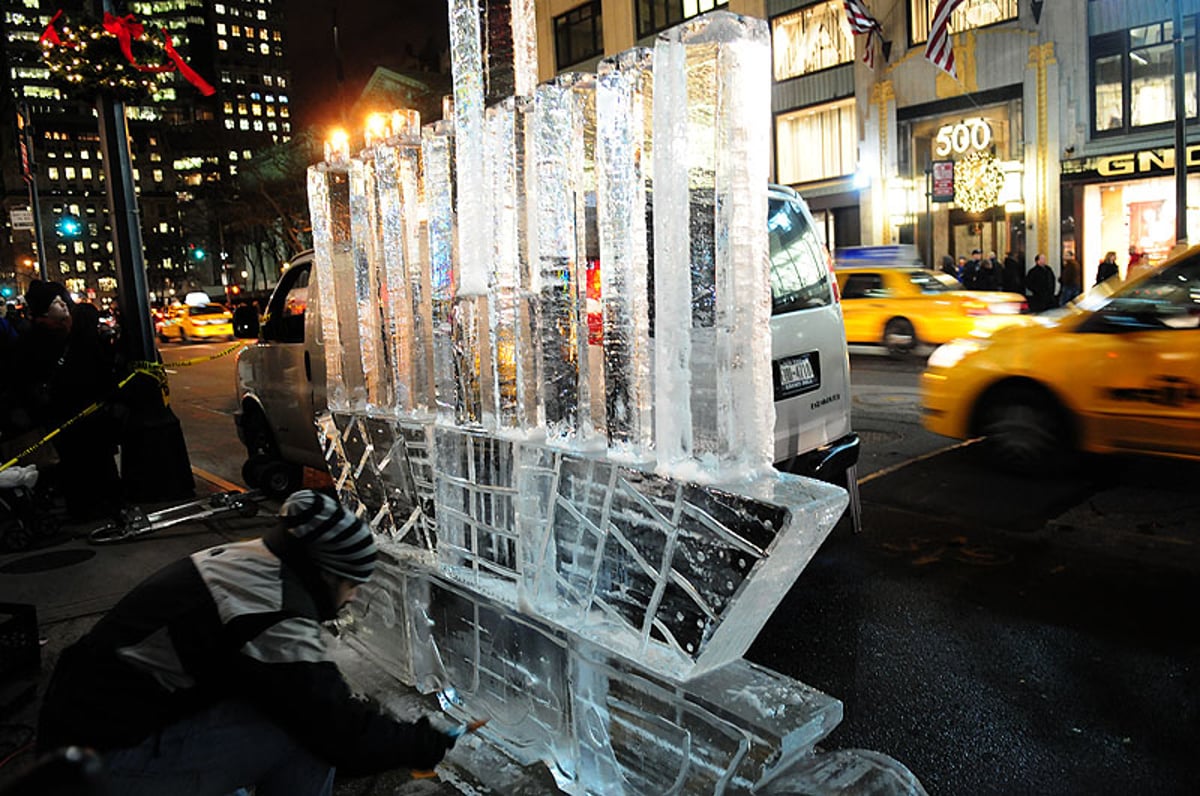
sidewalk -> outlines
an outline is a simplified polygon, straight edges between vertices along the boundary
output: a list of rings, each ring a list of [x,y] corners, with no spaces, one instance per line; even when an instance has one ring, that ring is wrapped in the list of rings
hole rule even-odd
[[[0,602],[35,606],[41,665],[36,678],[0,680],[0,760],[10,759],[0,767],[0,789],[4,788],[34,761],[31,752],[18,752],[32,737],[41,697],[60,652],[89,630],[96,621],[137,583],[162,567],[197,550],[222,543],[260,536],[274,523],[279,504],[267,500],[255,517],[245,518],[234,513],[202,520],[187,521],[126,543],[103,546],[89,545],[86,535],[101,523],[64,526],[56,536],[24,551],[0,553]],[[459,792],[448,784],[434,780],[412,780],[407,772],[399,772],[339,784],[334,791],[339,796],[369,796],[373,794],[434,794]],[[230,485],[196,478],[196,497],[219,493]],[[174,503],[142,505],[148,513]],[[0,654],[8,656],[9,649],[0,649]],[[10,643],[8,638],[0,638],[0,644]]]

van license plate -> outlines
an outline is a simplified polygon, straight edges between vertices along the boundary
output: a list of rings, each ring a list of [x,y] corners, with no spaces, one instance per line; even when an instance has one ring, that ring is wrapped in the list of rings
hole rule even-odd
[[[776,360],[774,369],[776,401],[820,388],[820,369],[818,352],[815,351]]]

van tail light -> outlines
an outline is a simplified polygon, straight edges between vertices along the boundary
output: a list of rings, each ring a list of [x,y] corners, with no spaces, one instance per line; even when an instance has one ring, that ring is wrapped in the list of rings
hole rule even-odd
[[[836,278],[834,261],[828,250],[826,250],[827,271],[833,294],[833,300],[835,304],[839,304],[841,300],[839,287]]]

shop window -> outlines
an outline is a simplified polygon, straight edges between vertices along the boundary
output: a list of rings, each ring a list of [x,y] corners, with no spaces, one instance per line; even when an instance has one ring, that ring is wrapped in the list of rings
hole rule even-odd
[[[727,0],[637,0],[636,5],[637,30],[639,38],[647,37],[675,25],[684,20],[727,5]]]
[[[1096,135],[1125,134],[1137,129],[1169,124],[1175,119],[1173,21],[1165,21],[1092,37],[1090,43],[1091,77],[1093,105],[1092,129]],[[1198,103],[1196,29],[1196,17],[1184,19],[1184,49],[1185,69],[1184,88],[1186,117],[1196,119]]]
[[[557,65],[560,69],[596,56],[603,53],[603,35],[601,3],[597,0],[580,6],[554,18],[555,54]]]
[[[849,98],[831,103],[806,108],[776,116],[777,161],[778,181],[785,184],[794,184],[833,178],[853,173],[857,165],[857,124],[854,98]]]
[[[1019,15],[1019,0],[964,0],[951,15],[948,25],[948,30],[951,34],[1017,19]],[[927,41],[939,0],[909,0],[909,31],[911,44],[923,43]]]
[[[821,3],[805,7],[772,20],[772,37],[775,80],[780,81],[854,61],[854,40],[846,19],[843,0],[828,0]]]

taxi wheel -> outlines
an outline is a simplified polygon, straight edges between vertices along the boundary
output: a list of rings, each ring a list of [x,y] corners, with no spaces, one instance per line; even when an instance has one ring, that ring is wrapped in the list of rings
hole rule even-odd
[[[884,330],[883,341],[889,353],[895,356],[906,356],[914,350],[917,344],[917,339],[914,327],[908,319],[901,317],[897,317],[888,321]]]
[[[983,448],[989,459],[1004,470],[1019,474],[1042,475],[1052,474],[1065,466],[1071,452],[1070,437],[1061,412],[1051,397],[1036,389],[1022,387],[1002,390],[989,398],[983,409],[978,429],[984,440]]]

